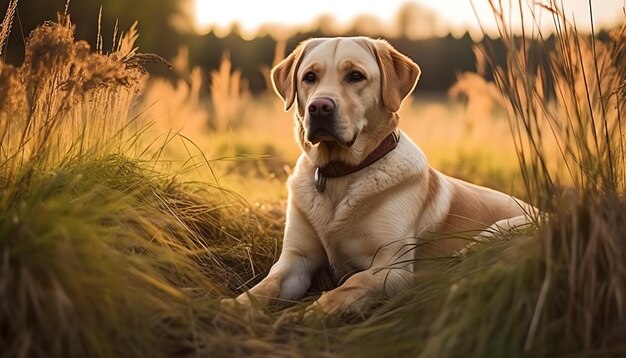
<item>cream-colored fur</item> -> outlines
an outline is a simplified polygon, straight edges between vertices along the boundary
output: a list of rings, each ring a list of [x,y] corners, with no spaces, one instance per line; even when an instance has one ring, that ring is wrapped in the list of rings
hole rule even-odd
[[[323,294],[313,306],[327,313],[345,309],[370,297],[397,294],[409,284],[416,269],[415,258],[452,254],[463,249],[469,242],[458,239],[439,239],[429,242],[432,238],[455,232],[493,228],[503,229],[529,221],[526,214],[534,208],[508,195],[446,176],[430,167],[424,155],[408,136],[402,133],[397,147],[375,163],[357,172],[339,178],[329,178],[322,194],[314,186],[314,170],[332,159],[358,165],[398,124],[398,110],[403,99],[413,90],[420,73],[419,67],[384,41],[358,37],[351,38],[313,39],[303,43],[272,71],[272,78],[277,92],[284,101],[287,110],[296,105],[295,118],[296,139],[303,151],[287,183],[289,190],[286,225],[282,252],[266,278],[235,300],[247,305],[252,297],[263,304],[273,298],[298,299],[309,289],[312,277],[319,268],[328,267],[340,286]],[[320,97],[333,99],[336,103],[333,138],[324,137],[314,144],[308,140],[312,117],[308,108],[312,100]],[[353,145],[346,144],[356,137]]]

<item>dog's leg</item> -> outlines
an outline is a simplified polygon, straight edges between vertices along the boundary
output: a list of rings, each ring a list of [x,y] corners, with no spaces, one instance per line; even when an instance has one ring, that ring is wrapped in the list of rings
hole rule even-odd
[[[503,219],[498,221],[479,233],[479,234],[473,237],[474,241],[470,243],[458,252],[459,257],[467,254],[471,249],[475,247],[478,242],[487,242],[510,235],[510,234],[526,230],[532,227],[535,222],[531,216],[525,214],[506,219]]]
[[[396,295],[406,288],[410,284],[413,277],[413,272],[406,268],[394,268],[376,269],[372,268],[364,271],[359,272],[348,278],[344,284],[337,288],[323,293],[321,297],[307,309],[307,316],[310,317],[320,311],[326,314],[348,310],[359,310],[369,299]]]
[[[286,299],[296,299],[302,297],[310,285],[312,277],[317,269],[326,263],[326,257],[325,252],[316,234],[301,212],[291,204],[287,210],[287,221],[282,251],[278,260],[272,267],[267,277],[248,291],[243,293],[236,298],[237,303],[250,304],[251,299],[261,304],[266,304],[273,298]]]
[[[307,310],[307,317],[315,316],[316,312],[331,313],[347,310],[358,311],[369,300],[373,298],[388,297],[397,295],[409,286],[413,280],[415,247],[415,243],[410,240],[403,240],[379,249],[374,257],[370,267],[351,276],[337,288],[326,292],[313,304]]]
[[[514,217],[500,220],[496,222],[480,233],[478,239],[487,240],[493,239],[508,233],[512,233],[516,231],[519,231],[527,229],[534,223],[533,218],[527,215],[520,215]]]

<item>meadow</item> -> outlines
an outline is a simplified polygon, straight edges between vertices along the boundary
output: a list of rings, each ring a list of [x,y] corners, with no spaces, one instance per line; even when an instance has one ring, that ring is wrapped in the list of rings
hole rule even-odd
[[[447,97],[416,96],[402,105],[401,126],[425,152],[433,166],[448,174],[510,193],[533,203],[545,213],[533,230],[499,235],[499,240],[478,243],[462,256],[433,258],[433,269],[417,273],[413,286],[398,297],[373,303],[367,311],[327,317],[305,323],[300,320],[308,302],[329,286],[321,274],[304,300],[243,312],[221,309],[218,299],[236,295],[262,278],[280,253],[286,196],[284,183],[299,152],[293,138],[292,119],[272,92],[253,96],[226,55],[219,69],[207,75],[188,65],[184,49],[170,63],[180,79],[174,81],[151,77],[143,68],[148,62],[169,66],[161,57],[141,53],[133,44],[138,35],[135,27],[117,35],[113,52],[75,40],[69,16],[42,25],[28,37],[24,63],[17,67],[0,62],[0,352],[2,356],[342,356],[524,356],[583,355],[616,356],[626,354],[626,248],[622,114],[626,109],[626,26],[613,30],[607,40],[577,32],[554,4],[546,9],[555,19],[554,46],[541,32],[528,30],[526,38],[512,35],[506,18],[493,5],[506,55],[505,64],[494,63],[489,47],[476,47],[477,73],[463,73]],[[10,5],[0,29],[0,46],[5,42],[13,15]],[[496,82],[483,79],[491,67]],[[208,87],[210,96],[203,96],[201,89]]]

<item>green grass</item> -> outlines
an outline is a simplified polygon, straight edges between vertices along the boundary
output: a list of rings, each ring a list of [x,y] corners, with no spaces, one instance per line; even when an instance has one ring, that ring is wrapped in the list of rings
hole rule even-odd
[[[3,92],[11,96],[0,110],[2,142],[0,157],[0,245],[2,252],[0,271],[0,343],[4,356],[84,356],[165,355],[180,349],[192,323],[182,319],[194,300],[210,297],[214,306],[216,297],[232,293],[254,274],[267,270],[276,255],[281,219],[260,210],[254,211],[236,194],[211,184],[183,184],[154,170],[159,161],[146,153],[161,151],[139,144],[143,128],[133,132],[127,123],[130,104],[135,96],[141,69],[128,65],[136,54],[121,49],[110,55],[84,52],[86,44],[74,41],[67,19],[61,24],[45,24],[29,38],[26,62],[19,68],[2,65]],[[184,333],[174,337],[174,328],[185,325]],[[49,66],[43,64],[38,56],[50,56]],[[88,65],[97,60],[101,66],[95,69]]]
[[[3,255],[1,282],[3,297],[0,310],[3,332],[1,339],[8,353],[68,355],[149,355],[166,352],[177,343],[168,339],[170,327],[195,299],[213,300],[221,295],[230,294],[250,276],[250,262],[259,271],[267,270],[275,255],[275,247],[253,248],[248,256],[241,248],[252,246],[260,236],[269,244],[273,235],[275,241],[280,233],[272,219],[249,213],[244,203],[219,190],[183,186],[141,167],[141,162],[117,155],[109,155],[99,158],[83,158],[78,162],[67,163],[53,172],[39,171],[28,168],[19,174],[13,190],[4,191],[1,203],[0,230]]]
[[[284,209],[281,200],[250,205],[240,194],[226,189],[217,169],[222,163],[194,154],[198,148],[184,136],[172,134],[150,136],[151,127],[140,125],[131,110],[145,75],[138,63],[147,59],[133,49],[131,30],[112,55],[89,51],[85,43],[74,41],[67,18],[56,24],[46,24],[30,37],[25,64],[17,68],[0,63],[0,267],[0,356],[248,356],[493,356],[624,355],[626,348],[622,341],[626,328],[626,238],[623,229],[626,215],[621,144],[621,116],[614,111],[624,105],[620,84],[621,66],[600,67],[586,61],[594,77],[604,78],[603,86],[576,88],[582,78],[559,75],[556,67],[548,71],[577,95],[560,102],[585,108],[579,117],[541,96],[532,74],[539,74],[524,59],[517,40],[505,37],[509,67],[496,67],[498,84],[513,126],[527,197],[542,207],[548,218],[537,231],[519,232],[474,246],[465,256],[433,259],[431,267],[417,273],[414,286],[391,300],[374,302],[367,311],[323,318],[305,324],[300,320],[309,299],[250,311],[222,310],[218,299],[233,296],[262,279],[280,251]],[[601,50],[591,51],[599,61],[623,52],[623,31]],[[163,159],[174,141],[186,143],[187,161],[174,165]],[[242,184],[263,180],[249,175],[251,162],[229,162]],[[464,177],[481,170],[480,158],[468,157],[461,160],[473,164],[455,172]],[[574,124],[560,136],[550,137],[548,127],[559,123]],[[613,93],[614,108],[595,101],[599,87],[602,93]],[[507,174],[486,171],[486,181],[507,182]],[[568,164],[572,176],[563,176],[562,167],[540,163],[559,160]],[[558,60],[585,50],[575,48],[551,55]],[[564,46],[577,43],[565,32],[556,34]],[[607,136],[592,136],[590,125],[606,130]],[[563,144],[561,151],[548,148],[550,140]],[[322,275],[309,294],[324,287]],[[528,79],[514,86],[505,79]],[[37,53],[48,61],[38,63]],[[89,63],[102,64],[96,71]]]

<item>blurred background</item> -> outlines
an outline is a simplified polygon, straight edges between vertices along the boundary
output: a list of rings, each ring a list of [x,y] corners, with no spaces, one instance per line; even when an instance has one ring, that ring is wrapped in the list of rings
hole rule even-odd
[[[150,76],[135,107],[139,118],[156,133],[179,133],[190,139],[200,152],[192,155],[223,159],[214,165],[221,169],[220,176],[230,176],[231,184],[240,181],[244,192],[254,178],[260,179],[253,193],[243,193],[255,199],[263,199],[263,193],[275,198],[276,190],[258,190],[259,186],[281,184],[300,152],[293,140],[291,114],[284,113],[280,100],[273,94],[269,77],[270,68],[283,58],[301,41],[311,37],[364,35],[384,38],[421,66],[422,74],[415,93],[403,104],[401,126],[425,152],[433,165],[446,173],[509,192],[517,192],[517,161],[507,122],[499,101],[499,94],[491,80],[489,66],[474,45],[487,43],[498,54],[498,31],[494,21],[494,13],[488,0],[362,1],[358,3],[324,0],[301,2],[275,0],[263,2],[195,0],[88,0],[20,0],[7,46],[2,52],[5,62],[18,64],[23,60],[25,43],[30,32],[45,20],[56,20],[56,13],[68,12],[75,26],[75,38],[85,40],[94,48],[100,42],[104,53],[111,51],[115,41],[137,21],[139,52],[157,54],[173,63],[172,69],[157,65],[149,66]],[[589,8],[593,10],[593,29],[601,39],[623,19],[624,0],[571,0],[564,4],[566,13],[581,32],[591,31]],[[546,29],[546,37],[550,37],[549,28],[554,28],[552,14],[530,0],[525,20]],[[165,151],[172,166],[189,154],[189,147],[175,148],[171,146]],[[521,16],[510,13],[512,30],[517,31]],[[0,11],[6,11],[9,0],[0,0]]]
[[[98,21],[105,51],[111,48],[114,28],[116,24],[120,30],[127,30],[136,19],[140,36],[137,44],[141,52],[152,52],[169,59],[175,57],[182,47],[188,48],[189,66],[200,66],[206,73],[219,67],[223,55],[229,55],[233,68],[239,69],[251,92],[255,94],[265,91],[267,87],[265,69],[271,66],[276,56],[277,44],[282,55],[292,50],[299,42],[310,37],[362,35],[385,38],[419,64],[423,71],[418,89],[424,92],[445,92],[455,83],[458,73],[474,69],[475,58],[471,50],[474,41],[482,41],[483,33],[480,26],[492,37],[498,37],[488,0],[456,0],[448,1],[426,0],[416,1],[388,0],[383,3],[376,1],[361,1],[358,5],[336,1],[297,2],[276,0],[264,2],[195,0],[138,0],[131,2],[124,0],[74,0],[69,2],[68,10],[76,27],[76,37],[95,45],[98,35]],[[66,0],[21,0],[18,4],[18,13],[5,54],[7,63],[18,63],[22,60],[24,42],[30,32],[45,20],[54,20],[57,12],[65,12]],[[604,0],[592,2],[597,30],[609,28],[622,20],[623,1]],[[587,16],[589,4],[586,0],[566,1],[565,7],[573,15],[580,13],[578,26],[584,30],[589,28]],[[5,13],[9,0],[2,0],[0,10]],[[547,12],[543,19],[529,21],[551,22]]]

